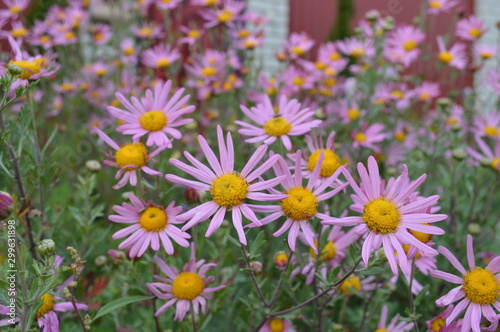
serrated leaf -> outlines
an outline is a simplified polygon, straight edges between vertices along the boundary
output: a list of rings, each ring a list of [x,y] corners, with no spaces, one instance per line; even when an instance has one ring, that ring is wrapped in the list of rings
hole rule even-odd
[[[112,301],[106,304],[102,307],[101,308],[93,319],[94,321],[99,318],[122,307],[132,303],[149,300],[155,298],[152,296],[131,296],[133,297],[122,298]]]

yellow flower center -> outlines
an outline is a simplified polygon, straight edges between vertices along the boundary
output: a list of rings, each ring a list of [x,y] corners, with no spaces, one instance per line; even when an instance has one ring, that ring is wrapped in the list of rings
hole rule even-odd
[[[105,36],[101,33],[99,32],[95,34],[94,37],[95,40],[98,41],[102,40],[104,37]]]
[[[257,40],[254,39],[244,40],[243,44],[246,49],[252,49],[258,46],[258,44]]]
[[[493,169],[497,170],[500,164],[500,157],[495,157],[497,158],[493,158],[492,161],[491,165]]]
[[[21,12],[22,10],[23,9],[19,6],[15,5],[16,6],[12,6],[10,9],[10,13],[13,14],[17,14]]]
[[[321,257],[323,261],[329,261],[334,259],[336,255],[336,249],[333,241],[329,241],[326,245],[324,245],[321,251]],[[310,248],[310,256],[316,260],[317,256],[313,249],[314,248]],[[314,242],[317,244],[317,241]]]
[[[228,22],[232,20],[234,14],[231,11],[227,10],[222,10],[217,16],[217,18],[219,22],[224,23]]]
[[[458,121],[456,117],[452,116],[450,116],[447,120],[448,124],[453,125],[458,124]]]
[[[151,36],[153,34],[153,30],[152,29],[148,27],[143,27],[145,28],[141,28],[139,32],[141,34],[139,35],[146,36]]]
[[[335,85],[336,83],[336,79],[334,78],[327,78],[329,79],[324,79],[322,82],[325,86],[330,87]]]
[[[408,40],[403,43],[403,49],[406,51],[410,51],[416,48],[417,47],[417,43],[413,40]]]
[[[361,114],[359,109],[355,108],[349,108],[347,112],[347,116],[351,121],[355,121],[360,115]]]
[[[453,55],[450,52],[446,51],[442,51],[444,52],[440,52],[438,58],[439,56],[439,60],[444,63],[449,63],[454,59]]]
[[[40,72],[40,65],[37,63],[33,61],[17,60],[19,61],[11,61],[8,63],[13,64],[18,66],[22,69],[22,73],[19,76],[19,78],[24,79],[29,79],[31,76]]]
[[[356,140],[354,141],[361,142],[365,142],[367,139],[366,135],[363,133],[360,132],[356,134],[354,139]]]
[[[481,29],[477,28],[472,28],[469,30],[469,34],[471,37],[478,38],[482,35],[482,33]]]
[[[435,9],[439,9],[443,6],[442,5],[441,1],[431,1],[429,4],[431,8]]]
[[[319,70],[323,70],[327,68],[327,64],[324,63],[320,61],[318,61],[315,63],[315,67]]]
[[[166,68],[170,66],[170,60],[168,58],[164,57],[159,59],[158,59],[156,63],[156,67],[160,69],[162,69]]]
[[[195,273],[189,272],[183,272],[176,277],[172,284],[172,292],[175,297],[179,299],[187,300],[191,301],[201,294],[204,288],[204,284],[203,280],[200,276]]]
[[[441,327],[445,326],[446,323],[445,323],[444,319],[441,318],[437,318],[433,320],[430,325],[430,330],[434,332],[438,332],[441,328]]]
[[[23,37],[27,34],[27,30],[24,28],[18,28],[20,29],[15,29],[11,30],[11,33],[12,37],[16,38],[19,37]]]
[[[38,310],[35,317],[37,319],[43,316],[50,311],[51,311],[54,305],[54,299],[52,295],[48,293],[46,293],[40,298],[43,300],[43,304],[42,305]]]
[[[198,38],[200,35],[200,31],[198,30],[190,30],[187,35],[189,36],[187,37],[194,38]]]
[[[485,51],[481,51],[480,54],[481,58],[485,59],[489,59],[493,57],[493,54],[491,52]]]
[[[218,4],[218,0],[206,0],[205,3],[205,5],[210,6],[212,6]]]
[[[285,266],[288,261],[288,257],[286,253],[282,251],[280,251],[275,255],[274,260],[275,264],[281,267]]]
[[[251,35],[251,31],[250,31],[246,29],[243,29],[238,31],[238,37],[243,38],[247,37]]]
[[[388,332],[390,331],[384,328],[380,329],[375,330],[375,332]]]
[[[298,46],[294,46],[291,48],[291,52],[294,54],[299,55],[299,56],[304,54],[305,52],[305,51],[302,47]]]
[[[409,230],[410,233],[421,242],[425,243],[431,240],[433,236],[434,235],[411,230]],[[423,225],[431,225],[428,223],[420,223]]]
[[[422,92],[421,94],[420,92],[419,99],[424,101],[429,99],[430,97],[430,93],[428,92]]]
[[[74,32],[70,31],[66,32],[64,36],[65,36],[66,40],[70,40],[76,38],[76,36]]]
[[[351,56],[352,56],[356,58],[364,54],[365,52],[365,50],[361,48],[356,48],[351,51]]]
[[[317,197],[309,190],[303,187],[293,187],[284,193],[290,195],[280,202],[283,212],[291,219],[297,221],[312,219],[311,218],[317,214],[318,201]]]
[[[337,61],[341,59],[341,55],[337,52],[335,52],[330,55],[330,59],[333,61]]]
[[[280,332],[284,331],[285,327],[285,326],[282,320],[277,318],[276,318],[269,320],[269,328],[271,332]]]
[[[383,197],[379,199],[375,200],[369,202],[365,204],[364,208],[363,219],[370,231],[380,234],[387,234],[395,232],[399,225],[400,221],[400,213],[397,207],[392,203],[388,201]]]
[[[133,55],[134,51],[134,48],[132,47],[128,47],[124,49],[123,52],[126,56],[130,56]]]
[[[74,85],[71,83],[63,83],[60,85],[60,89],[63,91],[72,91],[74,89]]]
[[[295,77],[292,81],[293,84],[298,86],[302,86],[304,82],[304,79],[301,77]]]
[[[167,117],[166,116],[163,112],[159,111],[151,111],[142,115],[139,121],[143,129],[147,130],[151,132],[154,132],[162,130],[166,125],[168,121]]]
[[[116,153],[116,162],[120,168],[129,165],[134,165],[139,168],[145,165],[148,159],[148,156],[146,148],[142,143],[130,143],[121,147]],[[126,171],[130,171],[134,168],[127,168]]]
[[[151,232],[158,232],[164,229],[168,222],[167,223],[168,218],[163,210],[157,207],[149,207],[141,214],[139,222],[144,230]]]
[[[285,135],[289,133],[292,127],[290,123],[285,119],[281,117],[275,117],[265,123],[263,128],[266,133],[271,136],[280,136]]]
[[[50,38],[48,36],[44,35],[43,35],[39,37],[39,42],[43,44],[50,42]]]
[[[316,151],[309,157],[308,164],[308,168],[311,172],[315,169],[319,159],[322,151],[323,153],[323,160],[320,173],[321,177],[330,177],[341,165],[339,156],[331,150],[327,149],[321,149]]]
[[[246,181],[240,176],[235,174],[225,174],[216,179],[211,186],[210,191],[213,201],[220,205],[220,206],[229,207],[240,205],[247,196],[247,191],[248,185]]]
[[[494,137],[499,135],[500,133],[499,129],[495,127],[491,126],[485,126],[484,131],[484,132],[486,135]]]
[[[500,283],[492,272],[479,267],[468,272],[463,278],[463,289],[467,298],[471,300],[474,303],[484,305],[490,305],[496,302],[500,291]]]
[[[406,135],[403,131],[398,131],[400,132],[396,132],[394,136],[398,141],[403,142],[404,142]]]
[[[353,275],[351,275],[341,284],[340,289],[341,293],[348,293],[352,294],[351,288],[352,289],[354,289],[358,291],[358,292],[361,291],[361,283],[359,278]]]
[[[201,72],[203,76],[207,77],[215,75],[217,71],[215,68],[211,67],[204,67]]]
[[[403,99],[404,97],[404,93],[402,91],[398,90],[395,90],[390,93],[392,97],[396,98],[397,99]]]
[[[406,244],[402,244],[402,247],[405,253],[408,254],[411,247],[411,245]],[[415,255],[415,259],[417,259],[421,258],[421,256],[420,252],[417,251]],[[397,256],[397,252],[395,252],[396,257]]]

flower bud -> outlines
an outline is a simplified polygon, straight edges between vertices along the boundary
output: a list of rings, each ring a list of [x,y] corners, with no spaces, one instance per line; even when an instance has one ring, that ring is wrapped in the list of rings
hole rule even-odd
[[[468,155],[464,148],[457,148],[452,150],[452,155],[456,160],[460,161],[464,160],[467,156]]]
[[[466,227],[468,228],[468,232],[473,235],[476,235],[481,233],[481,226],[477,223],[471,223]]]
[[[105,255],[100,255],[96,257],[94,261],[96,266],[101,267],[105,265],[107,261],[107,259]]]
[[[85,164],[86,168],[91,172],[95,172],[93,173],[99,172],[102,168],[101,164],[99,161],[95,160],[88,160]]]
[[[130,195],[135,193],[131,192],[133,191],[128,191],[123,193],[122,193],[121,197],[123,201],[130,201]]]
[[[250,262],[250,267],[253,271],[255,275],[258,275],[262,273],[263,266],[261,262],[257,261],[254,261]]]
[[[8,71],[12,76],[16,77],[22,74],[23,72],[22,68],[20,66],[10,63],[7,67]]]
[[[13,200],[11,196],[8,193],[0,191],[0,219],[2,219],[8,216],[12,210],[13,208]]]
[[[274,261],[277,267],[280,268],[284,268],[286,265],[289,259],[287,255],[284,251],[279,251],[274,257]]]
[[[450,98],[442,97],[443,98],[438,98],[436,102],[437,104],[438,105],[445,108],[453,106],[452,105],[452,100]]]
[[[187,202],[192,203],[199,203],[200,201],[200,196],[199,191],[193,188],[189,187],[187,188],[186,188],[184,192],[184,196]]]
[[[479,162],[482,167],[491,168],[492,162],[492,160],[490,158],[484,157],[482,158],[481,158]]]
[[[56,246],[54,241],[51,239],[44,239],[38,244],[37,249],[38,253],[41,255],[50,256],[54,253],[55,249]]]
[[[377,20],[380,16],[380,12],[377,10],[371,10],[365,13],[365,19],[372,22]]]

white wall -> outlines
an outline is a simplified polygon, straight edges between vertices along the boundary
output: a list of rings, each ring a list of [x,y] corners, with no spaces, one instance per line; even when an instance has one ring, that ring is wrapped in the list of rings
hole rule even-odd
[[[487,60],[485,68],[475,74],[474,83],[478,92],[478,99],[476,105],[480,110],[485,111],[493,110],[498,99],[495,93],[494,93],[489,89],[484,87],[483,81],[485,73],[491,68],[495,67],[500,56],[500,49],[497,44],[499,39],[499,34],[500,30],[497,28],[497,24],[500,20],[500,0],[475,0],[475,15],[479,18],[484,21],[489,30],[478,42],[479,44],[497,46],[497,57]]]
[[[248,9],[256,13],[269,19],[270,21],[265,27],[265,43],[256,50],[256,57],[257,61],[261,61],[265,72],[273,72],[277,70],[278,66],[278,62],[275,57],[275,52],[279,50],[288,36],[289,24],[289,0],[247,0],[247,5]]]

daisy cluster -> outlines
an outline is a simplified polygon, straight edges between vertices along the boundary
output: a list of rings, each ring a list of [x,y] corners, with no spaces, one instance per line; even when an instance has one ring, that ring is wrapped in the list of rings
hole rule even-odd
[[[464,88],[471,72],[479,70],[498,55],[496,47],[478,43],[489,28],[474,15],[458,15],[451,35],[436,35],[424,25],[401,23],[376,11],[368,12],[349,38],[319,43],[304,33],[292,32],[275,55],[280,67],[274,74],[258,70],[256,49],[265,42],[264,28],[270,20],[250,11],[241,0],[140,0],[116,7],[104,1],[71,0],[64,6],[51,6],[42,18],[28,26],[25,14],[30,5],[30,0],[4,0],[4,9],[0,10],[0,35],[11,48],[11,55],[3,54],[2,74],[16,72],[16,80],[7,94],[15,99],[18,89],[40,80],[28,99],[46,111],[34,115],[37,120],[56,125],[56,133],[92,138],[106,167],[101,185],[111,209],[100,226],[116,230],[108,237],[114,262],[125,260],[133,272],[135,260],[148,265],[147,280],[137,288],[161,301],[161,307],[153,306],[156,325],[175,306],[174,321],[184,321],[190,312],[194,330],[201,314],[207,314],[209,305],[225,306],[211,297],[238,287],[238,273],[209,272],[224,262],[220,256],[197,260],[196,247],[230,252],[235,244],[244,254],[244,263],[267,312],[258,313],[261,323],[247,322],[258,331],[292,331],[297,318],[273,306],[284,282],[310,288],[314,301],[324,295],[328,300],[315,302],[320,313],[315,324],[304,318],[299,325],[321,329],[324,309],[338,298],[344,302],[338,324],[343,324],[346,303],[356,296],[366,301],[360,322],[346,322],[363,330],[371,301],[378,290],[397,293],[400,278],[409,291],[412,314],[402,319],[403,309],[388,322],[389,307],[382,304],[376,331],[408,331],[419,326],[412,296],[432,298],[438,307],[447,307],[440,315],[425,318],[429,331],[495,331],[500,319],[500,257],[491,254],[484,267],[477,267],[470,234],[466,241],[468,269],[442,244],[453,245],[457,252],[467,231],[474,233],[471,220],[494,214],[500,171],[500,111],[493,106],[481,113],[476,90]],[[482,211],[477,211],[475,198],[463,216],[457,210],[458,178],[464,168],[481,175],[492,191]],[[59,331],[59,318],[53,311],[88,310],[87,304],[70,305],[48,291],[35,317],[44,331]],[[267,269],[249,253],[255,247],[273,256],[268,265],[281,272],[268,302],[256,278]],[[457,0],[428,0],[424,19],[431,22],[460,8]],[[497,99],[500,94],[500,71],[488,70],[482,85]],[[0,191],[0,217],[16,208],[12,196]],[[453,275],[436,263],[443,255],[460,274]],[[431,288],[439,279],[457,286],[439,298],[446,284]],[[294,310],[302,308],[294,294],[286,305]],[[26,101],[21,98],[11,105],[14,116]],[[177,267],[185,248],[190,248],[188,261]],[[449,182],[439,179],[450,168]],[[494,235],[486,234],[483,238],[494,242]]]

